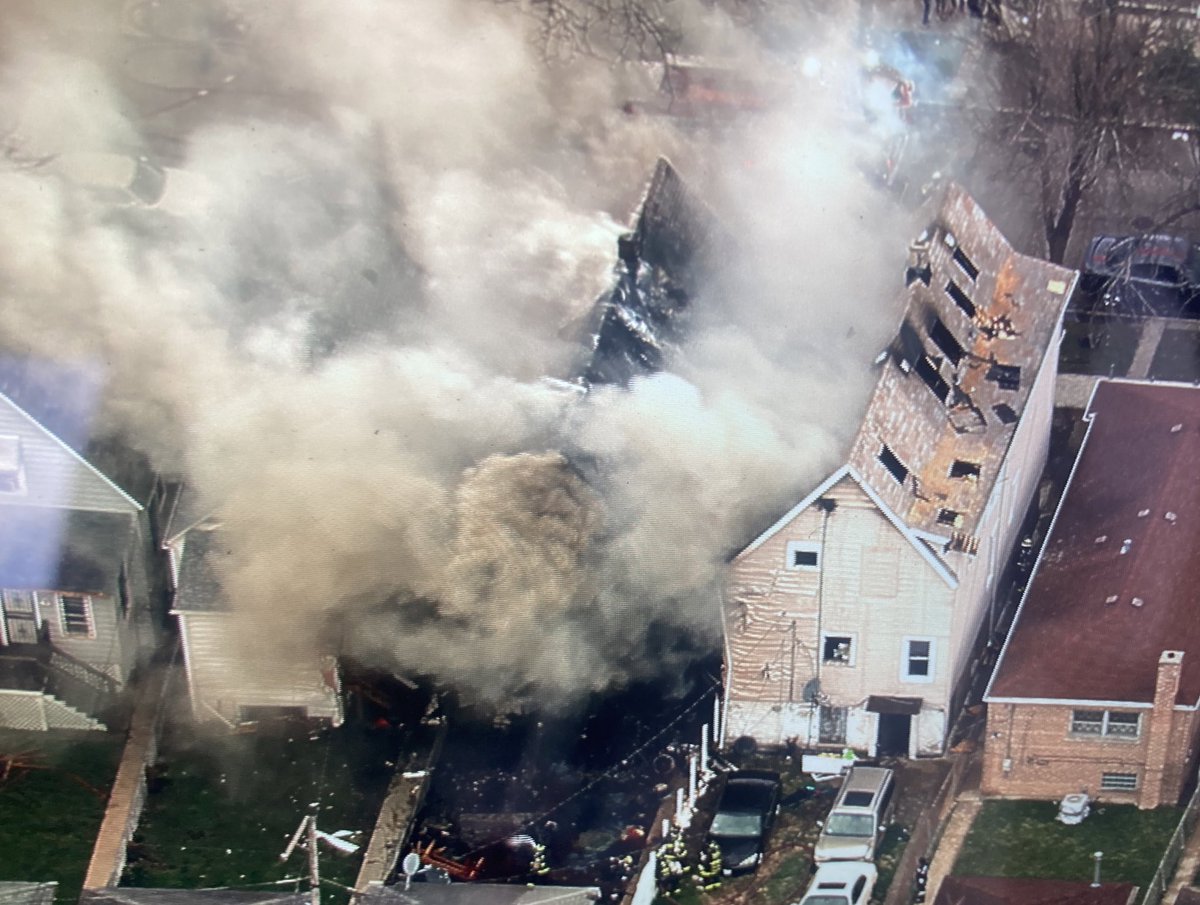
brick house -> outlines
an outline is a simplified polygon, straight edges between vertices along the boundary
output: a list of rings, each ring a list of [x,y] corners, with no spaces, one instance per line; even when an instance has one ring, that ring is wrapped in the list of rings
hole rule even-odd
[[[1194,576],[1200,573],[1200,512],[1195,464],[1200,458],[1200,388],[1120,381],[1100,381],[1085,415],[1088,433],[985,696],[988,707],[982,790],[993,797],[1052,798],[1079,791],[1148,808],[1177,801],[1195,765],[1200,701],[1200,622],[1195,612]]]
[[[153,547],[150,514],[161,498],[163,486],[148,468],[126,468],[145,477],[137,483],[140,502],[59,435],[68,436],[83,452],[112,463],[131,461],[109,444],[92,443],[85,416],[78,417],[59,399],[44,407],[59,433],[54,432],[8,395],[0,392],[0,727],[27,729],[104,729],[119,717],[120,696],[137,665],[155,641],[150,608],[150,563]],[[4,361],[3,388],[30,403],[45,402],[37,391],[13,377]]]
[[[723,737],[727,743],[746,736],[769,746],[792,740],[808,748],[852,748],[872,754],[933,755],[943,751],[951,713],[960,700],[973,644],[991,610],[998,571],[1002,568],[1040,478],[1048,446],[1062,312],[1077,274],[1015,252],[969,196],[953,184],[930,210],[930,224],[911,247],[902,323],[893,342],[878,361],[879,376],[863,421],[843,464],[731,561],[724,601],[726,698]]]

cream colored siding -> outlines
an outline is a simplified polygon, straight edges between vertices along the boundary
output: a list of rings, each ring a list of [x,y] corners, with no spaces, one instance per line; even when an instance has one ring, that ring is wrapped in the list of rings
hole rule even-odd
[[[231,723],[239,720],[242,706],[304,707],[310,717],[340,719],[338,696],[325,686],[319,669],[311,658],[301,661],[266,654],[253,658],[239,656],[241,649],[231,636],[235,623],[226,613],[177,612],[186,646],[186,664],[195,715],[202,720],[218,716]]]

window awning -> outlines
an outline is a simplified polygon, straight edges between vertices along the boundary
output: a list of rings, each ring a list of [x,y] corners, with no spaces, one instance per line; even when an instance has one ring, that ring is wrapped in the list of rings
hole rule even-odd
[[[891,696],[873,696],[868,697],[866,708],[867,711],[883,714],[908,715],[915,715],[920,712],[922,704],[922,698]]]

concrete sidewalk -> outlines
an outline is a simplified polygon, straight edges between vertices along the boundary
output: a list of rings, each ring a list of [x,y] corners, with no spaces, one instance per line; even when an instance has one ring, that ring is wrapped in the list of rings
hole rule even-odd
[[[926,902],[933,902],[943,879],[950,874],[968,833],[981,808],[982,801],[979,789],[982,770],[982,758],[976,751],[963,778],[956,801],[946,822],[930,865],[926,888]]]

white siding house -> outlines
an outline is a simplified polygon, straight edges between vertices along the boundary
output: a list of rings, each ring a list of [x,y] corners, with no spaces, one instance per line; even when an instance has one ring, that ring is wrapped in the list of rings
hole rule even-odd
[[[870,754],[933,755],[943,751],[950,717],[974,641],[993,602],[997,579],[1039,481],[1047,452],[1062,313],[1077,274],[1016,253],[965,192],[950,185],[910,252],[904,316],[896,338],[880,360],[878,381],[845,463],[732,560],[723,605],[726,652],[725,742],[747,736],[767,746],[792,741],[808,748],[853,748]]]

